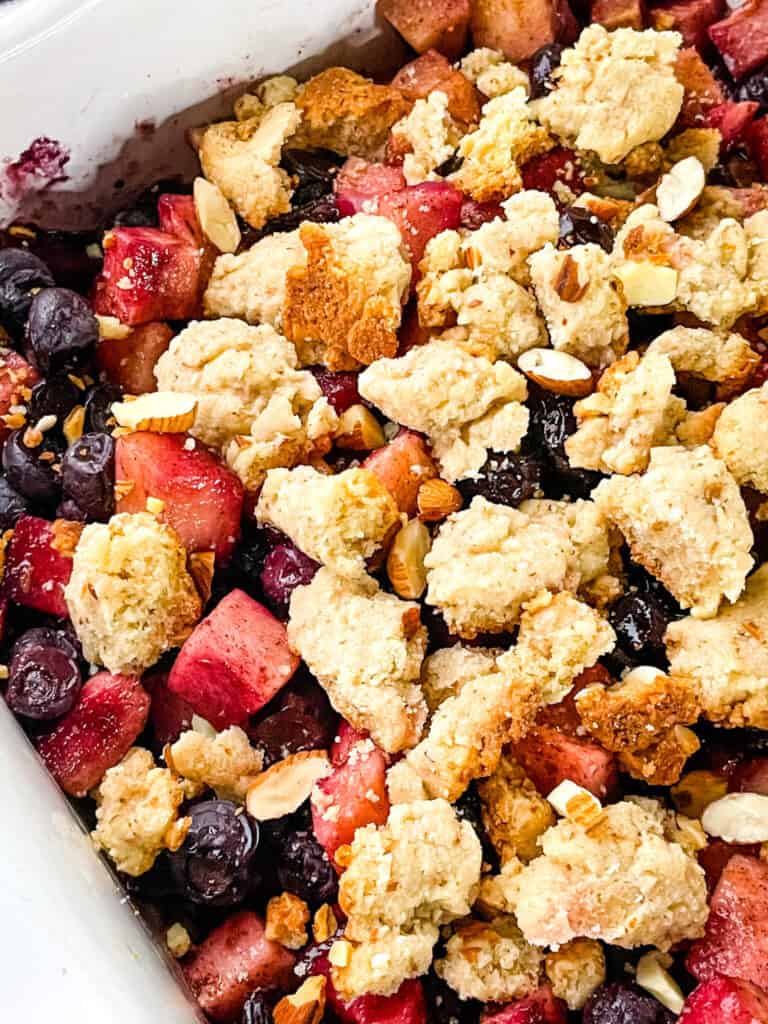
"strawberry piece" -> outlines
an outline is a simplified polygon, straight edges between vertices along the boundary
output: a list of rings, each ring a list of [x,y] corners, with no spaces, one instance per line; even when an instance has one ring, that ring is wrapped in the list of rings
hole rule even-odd
[[[750,792],[768,796],[768,758],[756,758],[742,763],[734,771],[729,781],[729,789],[733,791]]]
[[[11,407],[25,403],[29,397],[29,391],[40,379],[38,371],[16,352],[10,349],[5,349],[0,355],[0,444],[8,435],[12,429],[3,422],[2,417],[8,415]]]
[[[365,995],[347,1003],[342,1000],[332,982],[330,964],[326,953],[312,960],[310,971],[312,975],[321,974],[327,978],[326,993],[327,1004],[341,1024],[427,1024],[427,1010],[422,983],[417,979],[406,980],[394,994],[389,996]]]
[[[532,56],[538,48],[557,40],[571,41],[578,32],[578,25],[566,0],[537,0],[524,4],[517,0],[475,0],[472,6],[471,29],[473,42],[476,47],[488,47],[502,51],[510,62],[518,63]]]
[[[399,167],[378,163],[370,163],[362,158],[350,157],[341,168],[334,182],[336,204],[341,216],[349,216],[361,212],[375,212],[376,201],[385,194],[405,188],[406,184],[402,171]]]
[[[732,857],[737,854],[742,854],[746,856],[757,856],[759,852],[759,844],[738,845],[729,843],[719,839],[712,839],[696,856],[705,873],[709,892],[713,892],[726,866]]]
[[[442,55],[434,50],[428,50],[415,60],[403,66],[390,83],[401,92],[410,103],[425,98],[433,91],[441,91],[446,95],[448,102],[448,109],[454,119],[468,126],[480,120],[480,94],[473,84]]]
[[[183,967],[184,975],[200,1007],[213,1020],[219,1022],[231,1022],[237,1019],[249,994],[257,988],[286,990],[291,984],[294,955],[278,943],[266,938],[264,925],[260,917],[252,911],[241,911],[234,914],[213,930],[197,948],[191,958]]]
[[[759,103],[751,101],[738,102],[726,101],[709,110],[706,114],[704,120],[706,127],[719,129],[722,139],[721,149],[726,150],[743,142],[746,134],[759,109]]]
[[[458,228],[463,196],[453,185],[444,181],[429,181],[381,196],[378,203],[378,214],[391,220],[400,230],[404,246],[408,250],[412,263],[417,266],[430,239],[445,230]]]
[[[768,61],[768,0],[748,0],[745,4],[735,10],[727,17],[709,26],[708,36],[717,48],[729,72],[737,80]]]
[[[404,307],[399,335],[399,342],[398,355],[404,355],[411,349],[425,344],[430,340],[431,334],[430,329],[421,325],[418,314],[418,305],[414,295]]]
[[[683,104],[678,120],[678,125],[686,127],[701,127],[707,112],[726,101],[721,85],[696,49],[689,47],[679,50],[675,64],[675,76],[684,88]]]
[[[33,516],[23,516],[17,522],[7,551],[4,581],[4,594],[14,603],[60,617],[69,616],[64,596],[64,589],[69,581],[72,569],[72,550],[82,525],[61,519],[52,522]]]
[[[186,700],[196,712],[220,729],[233,724],[239,724],[266,704],[290,680],[300,660],[289,648],[285,626],[265,608],[241,590],[235,588],[197,626],[182,647],[168,679],[169,689]]]
[[[50,772],[65,792],[75,797],[83,797],[100,781],[106,771],[121,760],[144,728],[149,713],[150,699],[137,678],[101,672],[91,678],[83,687],[74,706],[51,732],[38,741],[37,747]]]
[[[768,117],[763,117],[749,124],[747,131],[747,142],[752,154],[758,165],[761,178],[768,178]]]
[[[683,36],[683,45],[704,52],[711,50],[707,29],[722,17],[726,9],[725,0],[678,0],[678,2],[656,4],[651,7],[649,13],[650,24],[657,30],[675,30]]]
[[[222,561],[229,557],[239,537],[244,490],[236,475],[220,463],[216,457],[197,441],[191,449],[189,439],[180,434],[163,434],[141,431],[118,438],[116,446],[116,480],[132,482],[133,488],[118,500],[117,512],[137,512],[145,509],[148,496],[158,498],[166,503],[160,518],[175,529],[186,548],[192,552],[215,550],[217,560]]]
[[[594,684],[599,684],[608,687],[614,684],[615,680],[608,670],[603,666],[598,664],[582,671],[575,679],[569,692],[563,700],[557,703],[544,706],[539,712],[536,719],[536,724],[551,727],[573,738],[580,738],[584,731],[582,722],[577,710],[575,699],[576,695],[587,686]]]
[[[555,997],[550,986],[545,984],[532,994],[498,1009],[487,1010],[481,1015],[480,1024],[567,1024],[567,1015],[565,1004]]]
[[[588,790],[602,800],[616,791],[618,783],[617,771],[614,756],[595,743],[565,735],[553,727],[537,725],[529,731],[523,739],[514,744],[515,755],[539,792],[546,796],[561,782],[568,779]]]
[[[718,975],[700,985],[688,996],[677,1024],[768,1024],[768,994],[756,986],[740,979]]]
[[[378,11],[396,29],[416,52],[421,54],[431,49],[438,51],[452,61],[460,57],[466,43],[470,17],[470,0],[422,0],[417,5],[411,0],[380,0]]]
[[[460,226],[474,231],[483,224],[499,218],[506,219],[506,215],[502,206],[494,202],[480,203],[468,197],[464,197],[460,213]]]
[[[582,193],[585,189],[577,154],[573,150],[563,147],[555,147],[547,152],[534,157],[522,166],[521,171],[524,189],[535,189],[546,192],[552,193],[555,184],[560,182],[566,185],[575,193]]]
[[[709,980],[720,972],[749,981],[764,988],[768,987],[768,864],[753,857],[736,854],[728,860],[712,896],[705,936],[693,943],[687,961],[688,970],[700,981]]]
[[[189,319],[198,313],[202,285],[201,270],[201,252],[199,248],[169,233],[152,228],[113,228],[104,237],[104,261],[102,273],[96,281],[93,307],[97,313],[115,316],[122,322],[132,326],[152,321]]]
[[[389,803],[385,781],[387,757],[368,739],[352,747],[345,762],[316,784],[311,800],[313,829],[318,840],[332,861],[340,846],[351,843],[357,829],[369,824],[382,825],[386,822],[389,811]]]
[[[330,758],[333,767],[340,767],[346,763],[353,748],[369,739],[369,734],[365,731],[357,730],[342,718],[339,725],[331,747]]]
[[[167,324],[160,322],[151,322],[134,328],[127,337],[119,339],[101,339],[96,346],[96,361],[98,369],[104,373],[109,381],[128,394],[136,395],[157,391],[157,385],[154,374],[154,368],[159,358],[167,349],[174,334]]]
[[[401,512],[405,512],[409,517],[416,514],[418,490],[424,481],[437,476],[437,468],[427,449],[423,436],[403,428],[389,444],[371,453],[364,461],[362,465],[376,474],[383,484],[391,493]]]
[[[644,26],[645,6],[643,0],[593,0],[591,7],[591,21],[599,23],[609,30],[625,27],[641,30]]]
[[[162,748],[169,743],[173,743],[185,731],[191,728],[194,712],[191,706],[185,700],[169,690],[167,684],[167,673],[158,672],[142,678],[142,684],[150,694],[151,701],[149,715],[150,726],[158,747]]]
[[[157,205],[159,224],[160,229],[197,248],[203,247],[204,237],[200,226],[192,196],[170,193],[166,193],[159,196]]]

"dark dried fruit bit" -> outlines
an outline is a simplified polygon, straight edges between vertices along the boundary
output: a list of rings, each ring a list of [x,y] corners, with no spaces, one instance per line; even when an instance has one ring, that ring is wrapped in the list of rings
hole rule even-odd
[[[327,223],[335,223],[340,219],[340,215],[335,198],[332,194],[327,194],[317,198],[311,199],[303,205],[294,205],[291,211],[269,220],[262,229],[257,232],[244,232],[243,236],[247,246],[263,237],[273,234],[294,231],[304,222]]]
[[[13,337],[20,337],[33,297],[35,290],[54,286],[54,281],[49,269],[43,261],[30,252],[20,249],[9,248],[0,250],[0,325]]]
[[[544,45],[534,53],[530,61],[530,68],[529,72],[531,84],[530,98],[534,99],[545,95],[553,89],[552,73],[560,64],[562,53],[565,47],[557,42]]]
[[[68,289],[60,288],[48,288],[37,292],[30,306],[26,330],[26,338],[37,366],[45,373],[74,371],[94,349],[99,337],[98,323],[88,303],[78,294]]]
[[[614,234],[611,227],[586,208],[575,206],[569,206],[560,215],[558,248],[562,249],[567,248],[580,244],[597,244],[607,252],[611,252],[613,247]]]
[[[620,649],[629,659],[637,664],[653,664],[663,667],[666,663],[666,657],[663,637],[670,620],[667,610],[649,594],[634,592],[625,595],[612,606],[609,615],[609,620],[617,635],[617,644]]]
[[[116,425],[111,413],[111,407],[113,403],[121,400],[122,396],[120,389],[108,384],[97,384],[88,389],[85,395],[86,430],[93,432],[110,432]]]
[[[263,592],[272,611],[280,618],[287,619],[291,595],[296,588],[310,583],[320,566],[289,542],[274,547],[266,557],[260,577]]]
[[[19,518],[27,513],[29,509],[28,501],[12,487],[4,476],[0,476],[0,532],[4,532],[14,527]]]
[[[33,386],[31,398],[27,404],[27,418],[29,422],[35,422],[44,416],[53,415],[62,423],[74,406],[80,403],[82,398],[82,393],[67,377],[63,377],[50,377]]]
[[[457,486],[465,502],[469,503],[475,496],[481,496],[494,503],[515,507],[542,492],[546,471],[546,467],[542,460],[532,455],[526,456],[507,453],[491,453],[483,467],[476,476],[458,482]]]

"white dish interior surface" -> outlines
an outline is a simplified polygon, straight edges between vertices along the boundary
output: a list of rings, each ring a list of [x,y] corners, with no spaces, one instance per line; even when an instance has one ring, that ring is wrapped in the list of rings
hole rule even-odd
[[[305,71],[337,62],[372,72],[399,64],[393,41],[374,20],[373,0],[230,0],[216,4],[167,0],[13,0],[0,6],[0,169],[42,135],[56,140],[70,152],[66,181],[48,190],[9,196],[0,186],[0,226],[22,217],[46,227],[83,227],[98,223],[130,191],[180,171],[194,174],[195,160],[183,138],[187,128],[230,113],[232,99],[252,80],[296,66]],[[173,974],[172,966],[121,893],[118,884],[96,853],[76,816],[0,698],[0,748],[3,752],[0,799],[3,810],[3,883],[0,887],[0,1008],[4,1020],[64,1024],[190,1024],[202,1020]],[[153,129],[137,133],[137,125],[152,122]],[[115,192],[117,178],[126,184]]]

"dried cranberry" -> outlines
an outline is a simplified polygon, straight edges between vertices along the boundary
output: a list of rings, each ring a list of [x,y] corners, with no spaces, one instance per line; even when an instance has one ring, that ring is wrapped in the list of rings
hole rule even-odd
[[[525,445],[531,446],[534,453],[537,449],[542,450],[548,455],[565,455],[564,447],[567,437],[576,430],[576,421],[573,411],[573,401],[565,396],[553,393],[529,382],[528,388],[529,394],[527,402],[530,414],[529,427]]]
[[[513,507],[541,492],[546,472],[546,465],[534,455],[524,456],[507,453],[491,453],[483,467],[476,476],[458,482],[458,488],[465,502],[469,503],[475,496],[481,496],[492,502]]]
[[[529,72],[531,84],[530,98],[534,99],[545,95],[553,89],[552,73],[560,65],[562,53],[565,47],[557,43],[551,43],[543,46],[536,51],[531,58]]]
[[[65,496],[71,499],[91,518],[98,521],[107,521],[115,509],[114,487],[115,481],[115,442],[110,434],[93,432],[84,434],[68,448],[62,459],[62,485]]]
[[[54,281],[49,269],[42,260],[27,250],[14,248],[0,249],[0,325],[14,337],[19,338],[25,322],[36,290],[53,286]]]
[[[341,413],[351,406],[360,403],[361,399],[358,390],[358,374],[351,372],[333,372],[320,367],[310,367],[311,371],[315,377],[325,397],[337,413]]]
[[[292,754],[307,750],[327,749],[330,744],[328,732],[323,723],[316,718],[293,709],[285,709],[265,718],[249,731],[252,743],[264,753],[265,768]]]
[[[607,252],[613,251],[614,234],[609,225],[585,208],[576,206],[571,206],[564,209],[560,215],[558,248],[569,248],[576,245],[593,243],[598,245]]]
[[[99,337],[98,323],[89,305],[83,297],[71,290],[62,288],[48,288],[37,292],[30,306],[26,329],[26,338],[32,352],[36,364],[44,373],[74,371],[93,350]]]
[[[319,568],[318,564],[290,543],[275,546],[266,556],[260,578],[263,591],[269,605],[278,617],[287,619],[291,595],[296,588],[310,583]]]
[[[589,999],[583,1010],[583,1024],[674,1024],[675,1016],[652,997],[633,984],[617,982],[600,987]]]

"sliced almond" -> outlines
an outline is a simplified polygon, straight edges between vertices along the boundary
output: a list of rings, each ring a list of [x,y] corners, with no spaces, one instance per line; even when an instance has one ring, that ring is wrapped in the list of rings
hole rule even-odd
[[[188,562],[188,568],[202,602],[206,604],[211,594],[215,562],[215,552],[210,551],[206,552],[196,552],[189,555]]]
[[[700,198],[706,183],[706,175],[703,165],[697,157],[690,156],[675,164],[661,179],[656,190],[656,201],[661,218],[668,222],[675,221],[690,212]]]
[[[740,844],[762,843],[768,840],[768,796],[756,793],[740,792],[728,794],[709,804],[703,812],[701,822],[706,832],[729,843]]]
[[[126,401],[113,403],[111,412],[119,426],[132,431],[152,431],[162,433],[183,433],[194,425],[197,408],[197,400],[194,395],[169,391],[160,391],[141,395]]]
[[[96,318],[98,325],[100,338],[104,340],[122,340],[128,337],[132,331],[131,327],[123,323],[117,318],[113,316],[104,316],[96,314]]]
[[[418,490],[417,499],[417,504],[420,520],[427,522],[440,522],[449,515],[460,510],[463,504],[463,500],[461,494],[456,487],[439,478],[431,478],[423,483]]]
[[[334,436],[335,444],[339,447],[356,451],[367,451],[382,447],[386,444],[386,440],[381,425],[373,414],[363,404],[355,404],[346,409],[341,415]]]
[[[246,806],[249,813],[258,820],[270,820],[295,812],[310,795],[316,782],[330,773],[331,766],[325,751],[306,751],[291,755],[258,775],[248,787],[246,799]]]
[[[426,572],[424,560],[431,546],[431,538],[427,528],[419,519],[413,518],[397,534],[388,553],[386,566],[389,579],[396,594],[403,598],[412,600],[420,597],[426,586]]]
[[[518,360],[519,370],[546,390],[556,393],[576,397],[584,397],[593,390],[593,379],[590,369],[579,359],[568,353],[549,348],[533,348],[523,353]]]
[[[671,957],[656,950],[652,950],[642,956],[637,964],[635,981],[638,985],[653,996],[664,1006],[674,1014],[680,1014],[685,1001],[682,991],[667,969],[673,962]]]
[[[274,1024],[320,1024],[323,1018],[326,1000],[326,978],[322,975],[315,975],[306,979],[294,993],[281,999],[276,1005],[273,1011]]]
[[[221,253],[232,253],[236,251],[241,241],[241,232],[234,211],[218,186],[204,178],[198,176],[193,183],[193,195],[196,212],[202,231]]]
[[[629,306],[664,306],[674,301],[677,291],[678,273],[674,268],[646,261],[627,261],[614,269],[613,273],[621,283],[626,301]]]
[[[592,793],[569,780],[564,780],[548,795],[547,800],[560,815],[588,829],[603,817],[603,811],[601,803]]]

